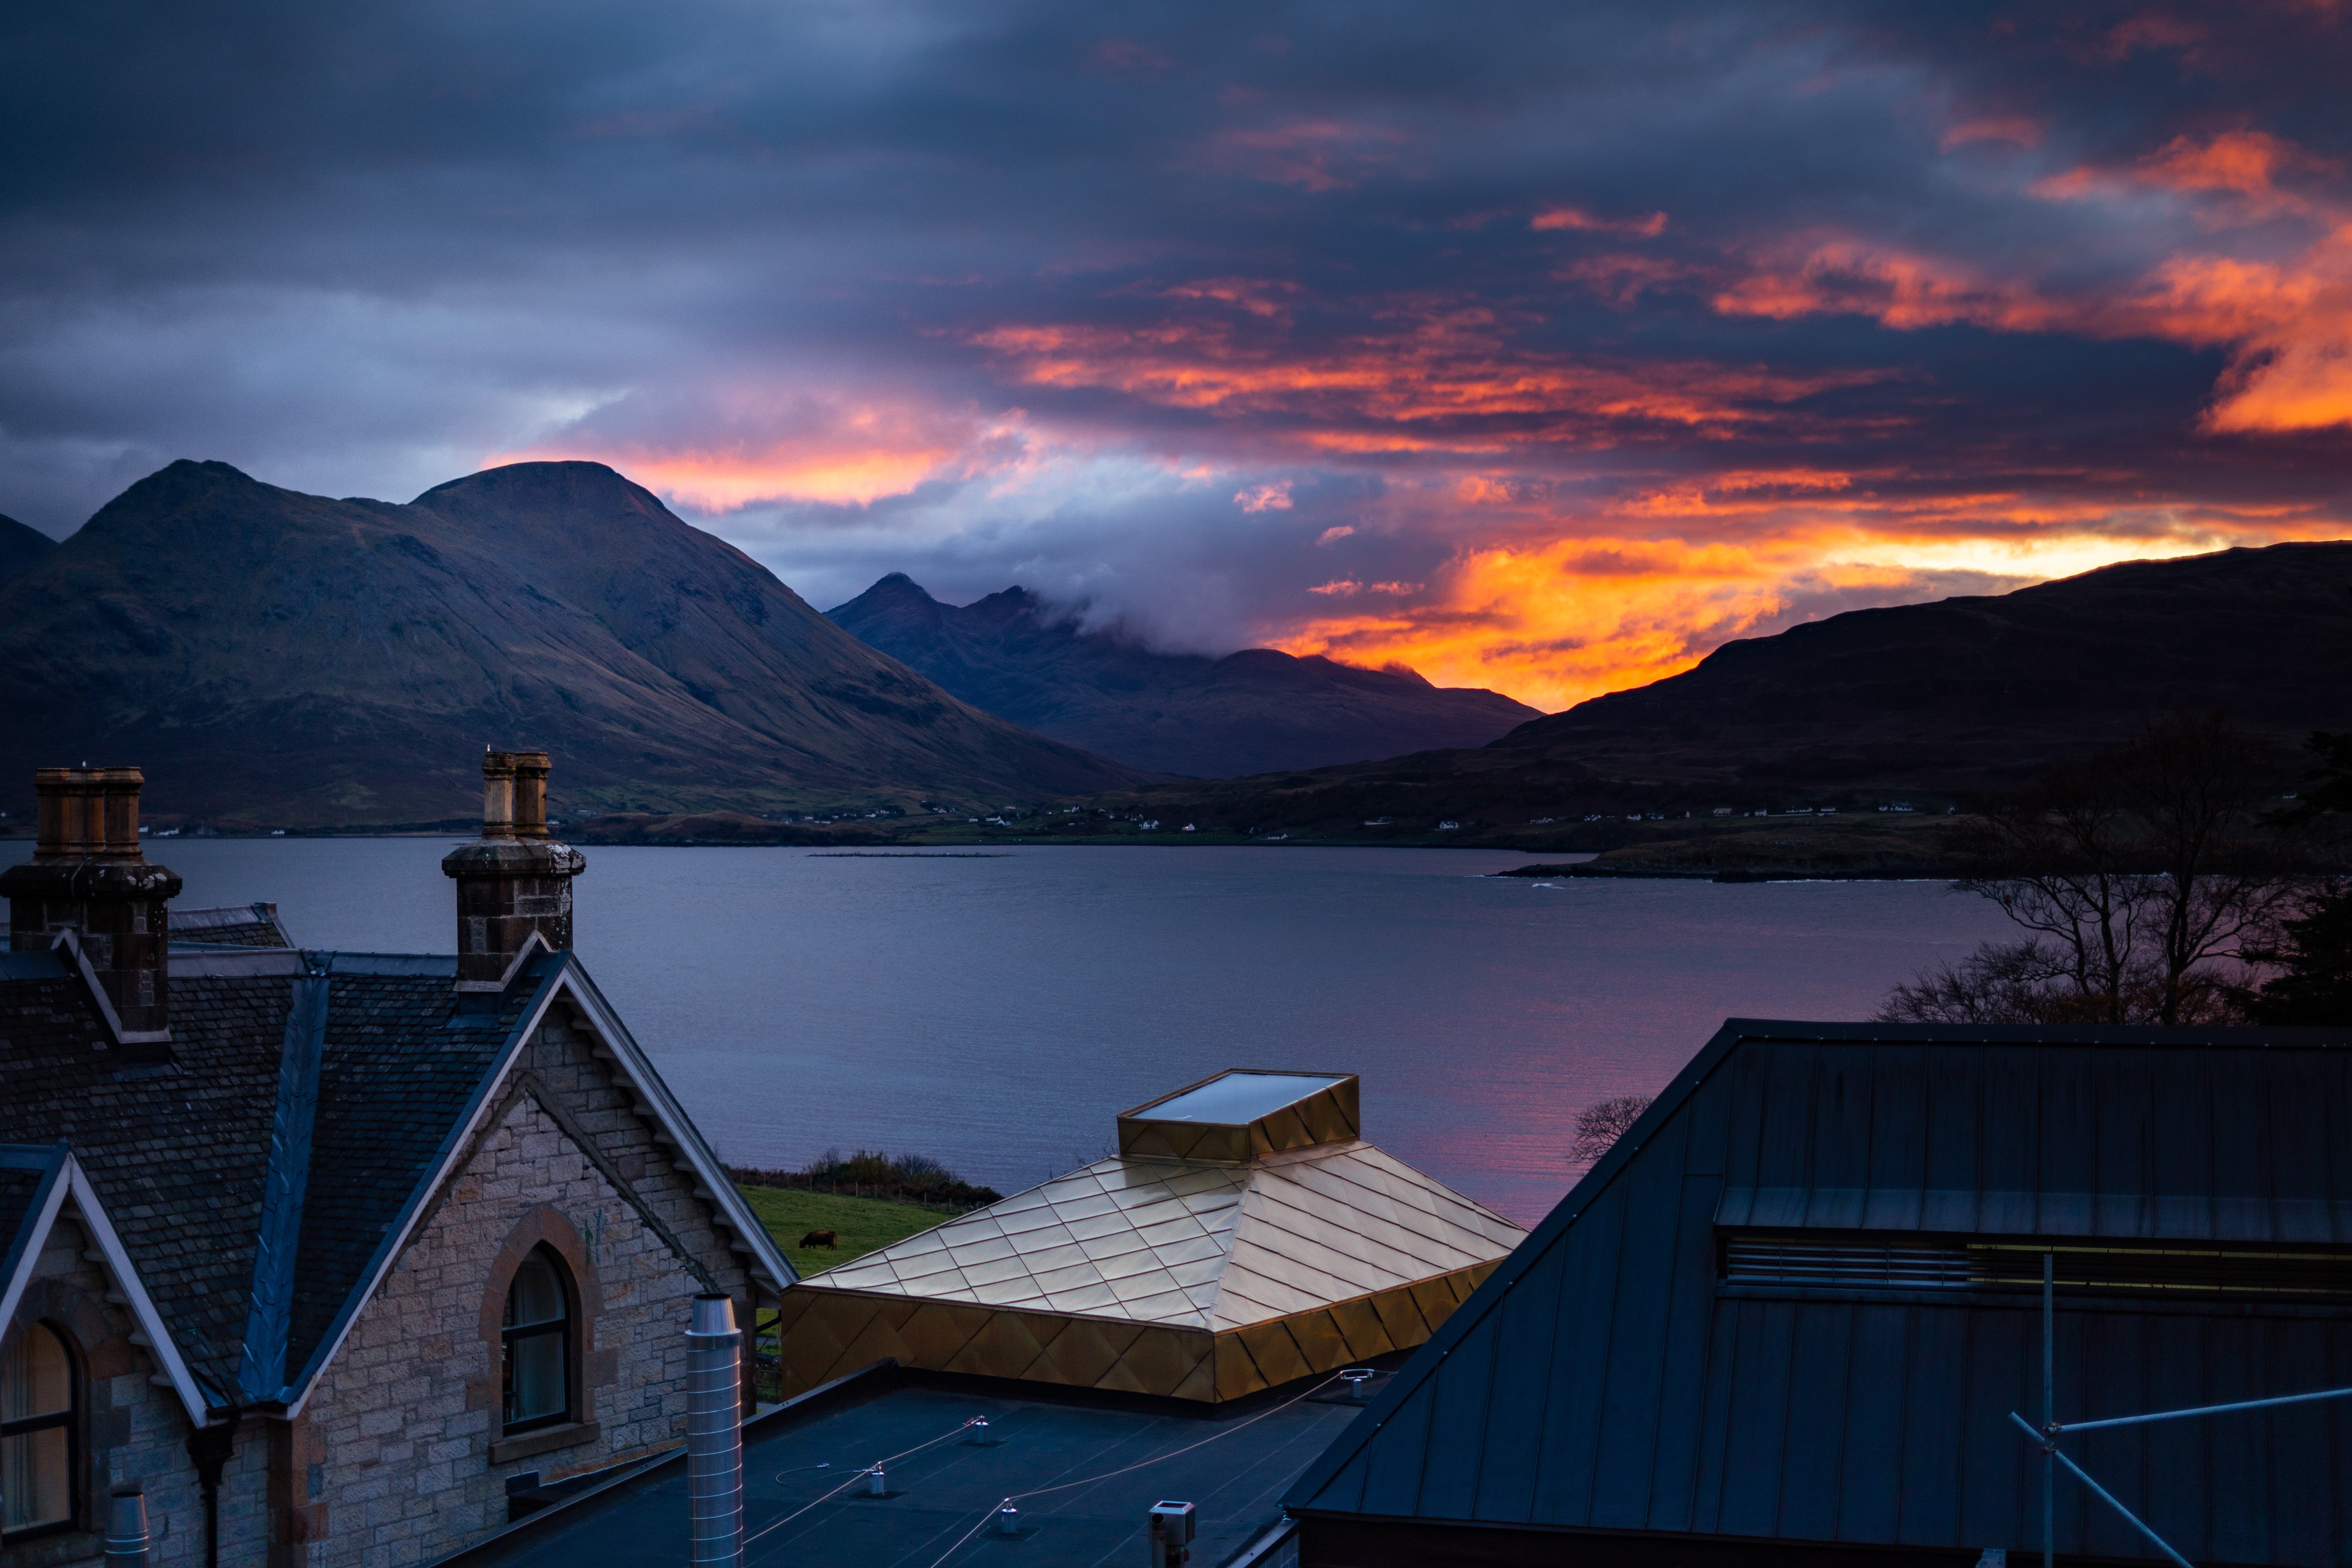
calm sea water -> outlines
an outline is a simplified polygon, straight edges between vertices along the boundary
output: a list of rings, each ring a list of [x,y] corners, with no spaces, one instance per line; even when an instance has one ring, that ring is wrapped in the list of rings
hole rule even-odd
[[[835,856],[801,849],[598,848],[577,886],[576,942],[586,963],[724,1157],[740,1163],[799,1164],[830,1146],[923,1152],[1006,1192],[1097,1156],[1111,1143],[1117,1111],[1232,1065],[1360,1072],[1367,1137],[1522,1224],[1539,1218],[1575,1174],[1564,1157],[1578,1109],[1610,1095],[1655,1091],[1728,1015],[1844,1020],[1866,1016],[1889,985],[1998,931],[1998,914],[1935,883],[1719,884],[1592,880],[1549,886],[1482,875],[1526,862],[1520,853],[1326,848],[1034,847],[984,858]],[[183,875],[189,907],[272,900],[304,946],[391,952],[453,951],[454,901],[436,863],[452,840],[158,840],[150,854]],[[29,853],[16,841],[0,847],[0,862]]]

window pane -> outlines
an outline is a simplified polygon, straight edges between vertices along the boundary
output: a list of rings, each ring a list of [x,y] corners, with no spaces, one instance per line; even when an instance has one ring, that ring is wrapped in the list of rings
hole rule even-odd
[[[506,1326],[514,1327],[561,1320],[566,1315],[563,1290],[553,1268],[543,1253],[535,1251],[521,1264],[509,1292],[505,1318]]]
[[[0,1422],[68,1411],[71,1406],[71,1366],[64,1346],[52,1331],[40,1324],[32,1324],[0,1356]]]
[[[0,1499],[5,1499],[5,1509],[0,1509],[0,1527],[10,1531],[64,1521],[69,1515],[68,1440],[66,1429],[60,1426],[0,1439]]]
[[[507,1343],[507,1390],[505,1420],[508,1425],[561,1414],[565,1409],[565,1333],[558,1331],[517,1337]]]

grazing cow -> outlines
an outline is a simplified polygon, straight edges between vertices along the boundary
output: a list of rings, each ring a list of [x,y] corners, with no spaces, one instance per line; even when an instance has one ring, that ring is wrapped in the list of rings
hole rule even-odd
[[[803,1237],[798,1245],[802,1249],[820,1246],[829,1248],[837,1248],[837,1233],[834,1230],[810,1230]]]

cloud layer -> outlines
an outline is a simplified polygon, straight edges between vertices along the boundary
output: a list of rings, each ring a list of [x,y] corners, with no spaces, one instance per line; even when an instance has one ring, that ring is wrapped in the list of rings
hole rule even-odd
[[[2001,587],[2124,558],[2344,533],[2352,458],[2352,130],[2339,110],[2351,26],[2332,5],[1614,7],[687,3],[661,7],[591,4],[23,8],[0,28],[0,109],[16,154],[0,166],[0,510],[61,534],[130,480],[178,456],[222,458],[292,488],[401,498],[488,462],[545,455],[609,460],[827,605],[896,569],[957,600],[1020,582],[1171,646],[1217,650],[1262,641],[1492,687],[1549,708],[1684,668],[1719,642],[1850,607]]]

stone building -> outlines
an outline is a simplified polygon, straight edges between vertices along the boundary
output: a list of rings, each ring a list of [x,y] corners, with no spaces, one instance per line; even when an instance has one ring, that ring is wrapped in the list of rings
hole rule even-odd
[[[443,861],[457,892],[457,956],[394,956],[296,950],[268,907],[173,921],[179,879],[142,855],[136,769],[43,771],[37,855],[0,877],[10,908],[11,951],[0,955],[0,1568],[96,1562],[110,1492],[143,1490],[156,1563],[400,1564],[426,1563],[508,1523],[511,1482],[535,1472],[543,1485],[676,1447],[684,1440],[684,1325],[695,1294],[726,1293],[745,1322],[795,1278],[570,947],[575,851],[546,837],[543,753],[490,753],[482,837]]]

